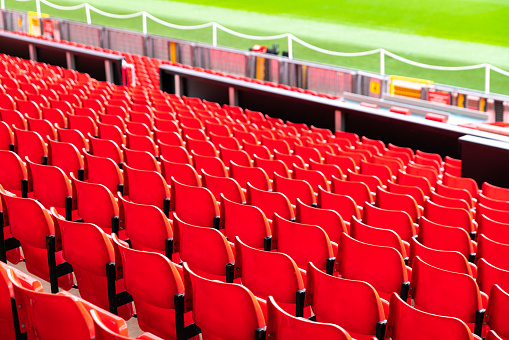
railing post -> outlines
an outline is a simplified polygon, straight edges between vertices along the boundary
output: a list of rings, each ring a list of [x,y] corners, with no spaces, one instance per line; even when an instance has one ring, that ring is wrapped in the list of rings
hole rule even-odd
[[[380,73],[383,77],[385,74],[385,51],[384,49],[380,49]]]
[[[88,24],[90,25],[91,24],[91,20],[90,5],[87,3],[85,3],[85,9],[86,13],[87,23]]]
[[[213,46],[217,46],[217,24],[216,22],[212,22],[212,44]]]
[[[486,64],[485,67],[485,93],[490,93],[490,80],[491,66],[490,64]]]
[[[289,59],[293,59],[293,36],[292,34],[288,34],[288,57]]]
[[[4,10],[5,8],[5,0],[1,0],[1,9]]]
[[[142,13],[143,27],[143,34],[147,34],[147,12],[143,11]]]
[[[36,9],[38,17],[41,17],[41,7],[40,0],[36,0]]]

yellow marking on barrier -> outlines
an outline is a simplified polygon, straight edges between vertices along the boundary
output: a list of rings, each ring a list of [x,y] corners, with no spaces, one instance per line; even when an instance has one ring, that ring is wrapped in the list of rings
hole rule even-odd
[[[370,81],[370,93],[376,94],[380,94],[380,82],[374,81]]]
[[[265,58],[260,57],[256,57],[256,66],[257,64],[256,71],[256,79],[260,80],[264,80],[265,78]]]
[[[303,65],[302,68],[302,87],[303,89],[307,89],[307,71],[308,66],[307,65]]]
[[[178,62],[177,61],[176,44],[174,42],[170,42],[169,47],[170,57],[170,61],[174,62]]]
[[[465,107],[464,98],[465,100],[464,95],[459,93],[458,96],[458,101],[457,106],[463,108]]]
[[[434,82],[430,80],[415,78],[401,76],[391,75],[390,78],[390,94],[403,96],[420,99],[421,91],[423,87],[434,84]]]
[[[48,18],[50,14],[41,13],[41,17],[38,16],[37,12],[29,11],[28,14],[29,30],[29,34],[36,37],[41,36],[42,32],[41,27],[40,18]],[[20,25],[21,27],[21,22]]]

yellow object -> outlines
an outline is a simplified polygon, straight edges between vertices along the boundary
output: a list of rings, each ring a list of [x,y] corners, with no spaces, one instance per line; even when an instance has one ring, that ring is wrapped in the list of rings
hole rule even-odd
[[[265,78],[265,58],[260,57],[256,57],[256,79],[260,80],[264,80]]]
[[[465,107],[464,102],[464,95],[462,94],[458,94],[458,102],[457,106],[460,107],[464,108]]]
[[[397,95],[414,98],[420,99],[421,89],[425,86],[434,84],[434,81],[429,80],[391,75],[390,78],[390,95]]]
[[[172,42],[171,42],[170,43],[169,47],[170,57],[170,61],[175,62],[177,62],[176,43]]]
[[[376,81],[371,81],[370,84],[370,93],[376,94],[380,94],[380,82]]]
[[[41,24],[40,19],[37,13],[38,12],[29,11],[28,14],[29,27],[29,31],[30,35],[38,37],[39,35],[40,37],[42,32],[41,29]],[[47,14],[41,13],[41,18],[48,18],[50,14]]]

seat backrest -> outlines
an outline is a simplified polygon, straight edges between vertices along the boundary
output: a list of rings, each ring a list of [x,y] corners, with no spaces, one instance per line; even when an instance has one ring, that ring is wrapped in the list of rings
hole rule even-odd
[[[244,203],[246,202],[244,193],[241,188],[237,181],[233,178],[227,177],[220,177],[209,175],[204,171],[202,169],[202,178],[204,182],[204,186],[209,189],[216,199],[220,199],[222,193],[226,198],[239,203]]]
[[[420,216],[420,212],[416,202],[412,196],[405,194],[393,193],[385,190],[378,186],[376,193],[375,203],[378,207],[389,210],[401,210],[407,212],[411,217],[413,222],[417,222],[417,220]]]
[[[295,340],[315,338],[326,339],[349,340],[351,339],[349,334],[343,329],[337,325],[331,323],[313,322],[306,319],[295,317],[286,312],[280,307],[276,303],[275,299],[271,296],[267,302],[267,336],[276,339],[297,339]]]
[[[499,222],[505,223],[509,223],[509,211],[496,209],[491,208],[481,203],[478,203],[476,207],[476,219],[478,222],[480,218],[483,214],[488,217]]]
[[[474,251],[470,236],[464,229],[457,227],[440,224],[430,220],[425,217],[421,217],[419,221],[419,234],[418,238],[421,243],[428,247],[440,250],[457,251],[461,252],[467,259]]]
[[[69,334],[72,334],[74,340],[89,340],[94,339],[95,332],[93,322],[88,311],[78,300],[67,295],[53,294],[38,292],[25,288],[20,282],[11,269],[7,274],[12,283],[20,320],[20,324],[25,325],[22,329],[32,337],[36,334],[38,339],[45,340],[60,340],[69,339]]]
[[[150,153],[155,156],[159,155],[158,149],[151,137],[133,134],[126,130],[126,144],[129,149],[141,151],[146,151]]]
[[[442,316],[422,311],[407,304],[396,294],[392,294],[390,301],[390,306],[387,327],[386,336],[394,340],[404,340],[408,339],[419,340],[435,339],[440,340],[456,339],[461,340],[473,340],[474,338],[470,330],[466,324],[459,319],[451,317]]]
[[[316,199],[313,190],[308,182],[301,180],[286,178],[279,175],[275,172],[273,187],[274,191],[283,193],[288,198],[291,203],[295,205],[299,197],[303,203],[310,205],[316,203]]]
[[[496,284],[501,288],[505,290],[509,290],[509,270],[505,270],[497,267],[491,264],[483,258],[480,258],[477,262],[478,271],[477,274],[476,281],[481,291],[487,294],[489,294],[493,286]]]
[[[339,241],[339,237],[343,232],[347,233],[347,229],[340,214],[332,209],[315,208],[305,204],[299,199],[297,199],[296,212],[296,222],[301,223],[320,226],[326,232],[330,240],[336,243]]]
[[[471,269],[476,266],[469,263],[464,255],[457,251],[438,250],[424,245],[415,238],[410,238],[410,251],[408,265],[412,267],[414,259],[418,256],[424,261],[429,264],[442,269],[455,272],[467,274],[475,278]]]
[[[472,201],[472,197],[468,190],[459,188],[455,188],[450,186],[447,186],[442,183],[438,182],[435,187],[435,191],[439,194],[447,197],[461,199],[465,200],[469,205],[471,208],[473,204]]]
[[[416,186],[420,188],[423,192],[425,196],[429,196],[431,192],[431,185],[429,181],[426,177],[414,175],[404,172],[401,170],[398,171],[397,181],[396,181],[398,184],[410,186]]]
[[[250,247],[241,241],[238,235],[235,239],[235,279],[240,278],[242,285],[246,287],[256,296],[266,300],[269,296],[273,296],[275,300],[281,303],[287,303],[296,304],[296,300],[297,292],[303,290],[305,286],[300,272],[294,261],[286,254],[275,252],[268,252]]]
[[[54,166],[61,168],[68,177],[71,172],[78,176],[78,170],[84,169],[84,160],[78,149],[73,145],[69,143],[55,141],[50,139],[48,142],[49,149],[48,147],[48,164]]]
[[[197,226],[218,228],[220,212],[216,199],[209,189],[202,187],[196,187],[185,185],[172,178],[171,185],[171,210],[175,211],[181,220]]]
[[[326,190],[330,192],[330,186],[325,176],[322,172],[315,170],[308,170],[295,166],[293,168],[293,178],[295,179],[304,180],[308,182],[311,186],[315,193],[318,191],[318,187],[320,186]]]
[[[227,273],[227,269],[230,265],[229,264],[234,262],[234,256],[230,245],[223,234],[216,229],[194,225],[183,221],[175,212],[173,215],[174,241],[174,252],[178,252],[182,261],[188,262],[190,267],[194,270],[212,279],[219,279],[225,282],[225,276],[228,280]]]
[[[15,149],[20,158],[25,159],[26,156],[33,162],[39,164],[43,164],[43,158],[48,155],[47,147],[42,138],[37,132],[21,130],[13,126],[13,130],[15,135]]]
[[[162,156],[167,160],[175,163],[192,164],[191,158],[187,150],[182,146],[170,145],[160,141],[158,144],[160,148],[161,157]]]
[[[501,200],[505,201],[509,201],[509,189],[500,187],[490,184],[487,182],[483,182],[482,189],[482,193],[486,196],[493,199]]]
[[[483,258],[493,265],[500,268],[505,270],[509,270],[509,245],[504,243],[497,242],[493,240],[482,234],[478,236],[477,242],[478,242],[476,257],[478,259]]]
[[[184,286],[176,265],[163,255],[153,252],[148,252],[131,249],[124,243],[118,240],[117,235],[112,235],[112,240],[119,248],[122,258],[122,268],[125,288],[133,297],[135,305],[137,308],[137,318],[140,328],[165,337],[175,338],[174,314],[175,304],[175,295],[184,293]],[[153,322],[160,318],[163,310],[168,317],[167,322]]]
[[[171,179],[173,177],[178,181],[183,184],[200,187],[202,185],[202,181],[198,173],[192,165],[185,163],[178,163],[167,160],[165,156],[161,155],[160,158],[162,175],[168,183]]]
[[[423,216],[430,220],[444,225],[453,226],[461,228],[470,233],[475,230],[470,213],[466,210],[461,208],[456,208],[448,207],[440,205],[429,200],[425,203]]]
[[[84,149],[88,151],[89,149],[89,143],[88,141],[83,135],[80,131],[73,129],[68,129],[58,128],[59,127],[56,128],[59,139],[59,141],[73,144],[78,150],[82,150]]]
[[[12,190],[21,191],[21,179],[28,179],[28,174],[26,166],[21,159],[16,153],[9,151],[4,150],[0,150],[0,164],[3,164],[0,167],[0,184],[4,189],[8,190]]]
[[[435,191],[434,190],[431,194],[430,200],[435,203],[439,205],[447,207],[464,209],[465,210],[470,211],[470,207],[468,203],[463,199],[453,198],[445,196],[439,194]]]
[[[126,140],[123,131],[117,125],[109,124],[99,122],[97,123],[98,127],[98,135],[100,139],[109,140],[115,143],[116,143],[119,148],[124,144],[126,143]]]
[[[358,219],[352,216],[350,224],[350,231],[349,235],[355,239],[370,244],[391,247],[397,250],[401,254],[403,258],[407,258],[407,253],[404,245],[401,239],[395,231],[387,229],[376,228],[363,223]]]
[[[112,193],[117,192],[119,184],[124,184],[124,177],[117,163],[108,158],[95,156],[85,152],[85,179],[90,183],[94,183],[103,185]]]
[[[131,201],[142,204],[154,205],[164,210],[164,202],[170,198],[170,189],[160,173],[153,171],[148,171],[138,170],[125,165],[123,166],[124,183],[124,195],[128,196]]]
[[[467,323],[471,323],[475,322],[476,316],[476,312],[482,308],[482,303],[480,291],[474,279],[469,275],[444,270],[428,264],[418,257],[413,260],[412,277],[410,283],[409,296],[413,298],[415,308],[431,313],[458,318]]]
[[[132,150],[122,145],[122,150],[124,154],[124,161],[131,167],[139,170],[154,171],[161,172],[161,167],[158,163],[154,155],[146,151]]]
[[[242,204],[230,200],[221,194],[221,228],[225,228],[224,233],[227,238],[233,240],[237,235],[246,244],[249,246],[260,249],[264,249],[266,240],[271,234],[271,230],[265,214],[257,206]]]
[[[272,248],[288,255],[292,258],[301,269],[305,269],[308,262],[314,262],[316,266],[322,270],[331,269],[333,254],[332,246],[326,232],[318,226],[292,222],[279,216],[277,213],[274,213],[273,224]]]
[[[361,174],[368,175],[376,176],[381,182],[383,184],[387,183],[388,181],[392,181],[392,173],[391,169],[387,166],[382,164],[379,164],[369,163],[365,161],[361,161]]]
[[[483,193],[479,193],[478,198],[478,203],[483,204],[483,205],[493,209],[502,210],[509,210],[509,201],[494,199],[484,195]]]
[[[253,186],[249,183],[247,183],[247,204],[256,206],[261,209],[267,218],[271,219],[275,212],[282,217],[287,219],[291,219],[295,218],[295,214],[290,202],[287,197],[283,194],[279,192],[271,192],[263,190],[258,189]]]
[[[345,224],[349,225],[351,216],[354,216],[359,219],[361,215],[355,201],[349,196],[332,193],[326,191],[320,187],[318,193],[317,206],[322,209],[328,209],[333,210],[339,213],[343,220]]]
[[[425,200],[423,191],[418,187],[416,186],[411,186],[403,185],[392,182],[388,182],[387,185],[387,189],[388,191],[393,193],[404,194],[412,196],[418,205],[423,206]]]
[[[386,299],[392,292],[400,292],[402,283],[408,281],[407,270],[405,266],[403,258],[399,252],[393,248],[389,247],[373,245],[358,241],[346,234],[342,234],[338,247],[335,270],[343,277],[348,279],[365,281],[372,285],[377,291],[381,297]]]
[[[311,170],[318,171],[322,173],[328,181],[332,181],[332,176],[335,176],[337,178],[343,178],[343,173],[341,169],[338,165],[332,164],[325,164],[319,163],[311,159],[309,164]],[[314,188],[315,192],[316,191],[318,190]]]
[[[484,321],[489,327],[492,330],[496,332],[499,337],[505,339],[509,337],[509,329],[508,325],[506,321],[509,314],[509,295],[506,290],[504,290],[497,284],[492,286],[490,293],[490,297],[486,311]]]
[[[336,194],[345,195],[351,197],[355,201],[357,205],[362,207],[365,202],[371,203],[373,199],[372,195],[369,188],[366,183],[355,181],[347,181],[333,177],[332,180],[332,192]]]
[[[465,189],[471,194],[472,198],[477,198],[478,192],[479,194],[479,189],[477,184],[474,179],[469,178],[459,177],[451,175],[444,172],[442,181],[444,185],[449,186],[456,188]]]
[[[242,188],[246,188],[247,181],[248,182],[255,187],[264,190],[268,190],[272,187],[266,172],[263,168],[257,167],[250,167],[239,165],[232,161],[230,161],[229,166],[230,172],[230,176],[237,181]]]
[[[51,207],[66,208],[66,197],[72,196],[72,192],[71,183],[69,179],[61,169],[57,167],[37,164],[33,162],[27,157],[26,159],[28,166],[28,177],[29,181],[28,186],[29,191],[33,191],[34,197],[40,201],[46,207]]]
[[[212,336],[227,340],[240,339],[249,339],[255,337],[255,332],[265,326],[265,322],[262,311],[253,294],[246,288],[238,284],[224,283],[217,281],[209,280],[194,273],[189,267],[187,263],[184,263],[184,280],[186,292],[186,310],[192,310],[193,320],[200,328],[204,337]]]
[[[356,173],[349,169],[347,171],[347,177],[348,181],[355,182],[361,182],[366,184],[371,192],[376,192],[376,188],[383,185],[382,181],[376,176],[375,175],[371,175],[359,173]]]
[[[270,160],[259,157],[254,154],[255,166],[262,168],[268,175],[269,179],[274,177],[274,174],[278,173],[277,174],[287,178],[290,178],[289,170],[285,163],[279,160]]]
[[[499,222],[486,216],[487,215],[481,215],[479,220],[478,225],[477,235],[483,234],[484,235],[495,241],[503,243],[509,243],[509,223]]]
[[[318,322],[323,322],[332,323],[341,326],[357,339],[359,334],[363,336],[370,335],[374,336],[377,332],[377,323],[382,322],[385,318],[383,306],[378,294],[374,288],[368,283],[362,281],[350,280],[329,275],[318,269],[313,263],[309,263],[307,267],[306,306],[311,306]]]
[[[409,214],[401,210],[390,210],[377,207],[365,202],[363,212],[363,222],[371,226],[384,229],[389,229],[395,231],[403,241],[409,241],[410,238],[416,234],[415,227]]]
[[[194,166],[198,173],[201,173],[202,170],[205,170],[208,174],[220,177],[228,177],[228,173],[226,169],[225,165],[222,160],[218,157],[204,156],[197,154],[194,150],[190,152],[193,157]]]

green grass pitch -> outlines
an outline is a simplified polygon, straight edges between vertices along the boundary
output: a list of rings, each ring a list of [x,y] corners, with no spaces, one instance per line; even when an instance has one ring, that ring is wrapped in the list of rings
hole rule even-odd
[[[309,43],[332,51],[353,52],[364,51],[381,47],[406,58],[428,64],[444,66],[459,66],[488,63],[509,71],[509,26],[507,22],[509,7],[506,0],[337,0],[295,1],[283,0],[275,1],[263,0],[247,1],[217,0],[213,2],[205,0],[175,1],[161,0],[88,0],[94,6],[109,13],[124,14],[144,10],[168,22],[184,25],[191,25],[214,21],[238,32],[256,35],[271,35],[289,32]],[[387,57],[385,73],[430,79],[436,82],[480,90],[484,90],[484,69],[467,71],[439,71],[424,69],[408,65]],[[294,58],[321,62],[379,72],[379,55],[352,58],[328,56],[311,50],[294,42]],[[213,42],[211,28],[188,31],[170,29],[149,20],[148,25],[149,33],[209,43]],[[256,41],[239,38],[219,30],[218,45],[246,49],[257,43],[270,45],[275,42],[279,43],[281,51],[287,49],[286,39],[270,41]],[[141,18],[129,19],[111,19],[92,13],[92,23],[137,30],[142,30]],[[85,10],[61,11],[53,9],[43,4],[42,11],[51,15],[85,22]],[[509,94],[509,78],[493,72],[491,73],[491,92]],[[7,9],[35,10],[35,0],[24,2],[5,0]],[[86,0],[52,0],[57,4],[65,6],[78,4]]]

